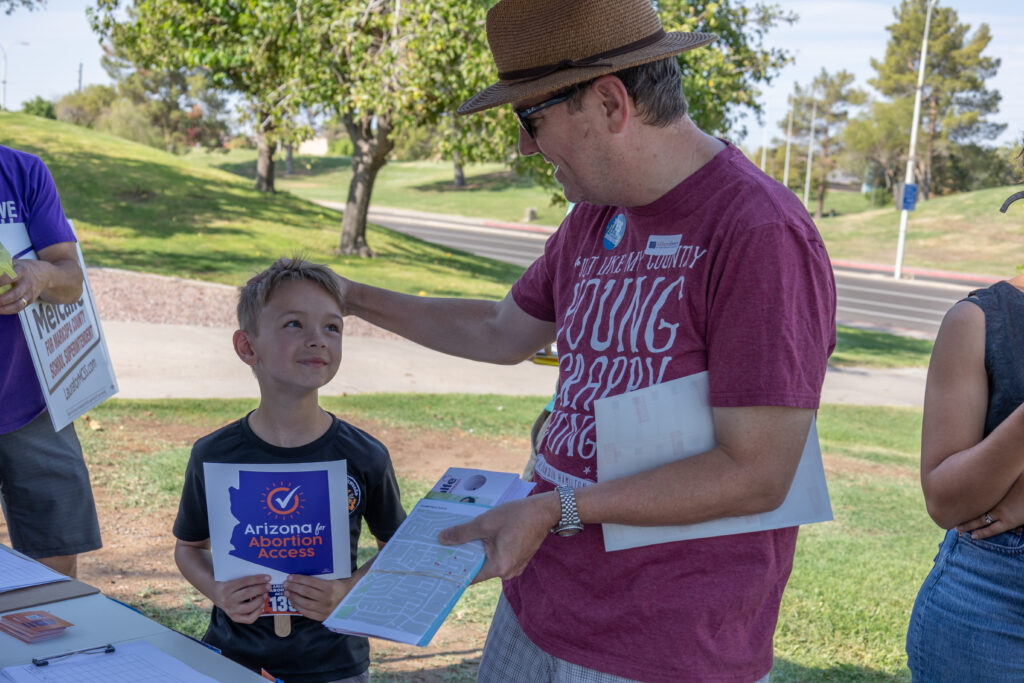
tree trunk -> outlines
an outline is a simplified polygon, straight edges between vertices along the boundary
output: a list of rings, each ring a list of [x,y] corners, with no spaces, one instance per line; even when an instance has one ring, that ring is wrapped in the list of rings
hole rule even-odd
[[[294,143],[290,142],[284,145],[285,151],[285,172],[288,176],[294,174],[294,164],[293,159]]]
[[[374,256],[365,237],[368,208],[376,175],[386,162],[388,156],[394,145],[390,138],[392,128],[388,116],[375,117],[372,112],[365,112],[356,120],[352,114],[344,114],[342,118],[353,144],[352,161],[352,176],[342,223],[338,252],[345,255],[357,254],[365,258]]]
[[[264,123],[257,128],[256,139],[258,153],[257,162],[257,175],[255,188],[262,192],[275,192],[274,183],[274,160],[273,156],[276,150],[276,141],[268,140],[268,134],[273,125]],[[260,120],[265,122],[269,119],[261,113]]]
[[[453,184],[456,187],[465,187],[466,183],[463,167],[461,163],[461,156],[456,150],[453,154],[454,175]]]

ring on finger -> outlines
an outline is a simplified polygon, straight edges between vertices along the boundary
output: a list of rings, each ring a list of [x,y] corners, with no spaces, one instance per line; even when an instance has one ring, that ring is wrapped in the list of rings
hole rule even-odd
[[[985,519],[986,524],[990,524],[994,523],[995,520],[991,517],[990,513],[986,513],[984,516],[984,521]]]
[[[21,304],[21,308],[26,308],[28,304],[27,299],[26,301],[25,297],[21,297],[20,300]]]

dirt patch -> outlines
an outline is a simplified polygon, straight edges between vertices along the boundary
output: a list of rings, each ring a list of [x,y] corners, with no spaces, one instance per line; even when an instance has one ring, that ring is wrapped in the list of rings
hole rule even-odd
[[[177,510],[175,505],[136,507],[124,505],[125,491],[119,489],[116,477],[103,476],[102,470],[116,467],[117,453],[135,455],[159,447],[188,446],[212,429],[204,426],[161,422],[140,415],[102,425],[107,441],[115,443],[116,453],[86,453],[93,476],[104,547],[79,558],[79,579],[97,587],[112,598],[151,610],[177,611],[195,604],[206,610],[210,605],[181,576],[174,563],[172,526]],[[479,467],[502,471],[521,471],[528,454],[528,439],[495,439],[458,432],[454,433],[384,427],[362,419],[359,426],[380,439],[390,450],[396,471],[401,478],[432,482],[449,466]],[[374,640],[372,647],[374,680],[415,681],[421,683],[469,680],[474,678],[486,632],[486,625],[449,622],[440,630],[427,649]],[[0,542],[9,545],[6,523],[0,523]],[[76,428],[86,429],[80,421]]]
[[[852,457],[825,453],[822,458],[826,477],[830,479],[834,476],[861,477],[877,478],[886,481],[918,479],[918,471],[915,467],[876,463]]]

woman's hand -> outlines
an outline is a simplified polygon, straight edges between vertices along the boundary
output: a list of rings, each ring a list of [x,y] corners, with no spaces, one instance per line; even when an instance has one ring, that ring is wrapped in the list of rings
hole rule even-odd
[[[966,521],[956,527],[959,532],[969,532],[974,539],[985,539],[1015,528],[1024,524],[1024,473],[1015,482],[1006,495],[986,514]]]

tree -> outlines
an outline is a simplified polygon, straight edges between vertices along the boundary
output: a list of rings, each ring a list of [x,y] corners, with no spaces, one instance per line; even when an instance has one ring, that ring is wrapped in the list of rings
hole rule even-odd
[[[932,184],[933,165],[936,155],[948,153],[949,143],[962,144],[994,139],[1006,126],[988,121],[986,116],[997,111],[1001,97],[998,91],[985,88],[985,80],[995,75],[1001,60],[982,55],[991,40],[988,25],[983,23],[971,36],[967,36],[970,25],[959,23],[956,11],[947,7],[937,7],[932,10],[924,83],[922,92],[921,131],[923,146],[916,163],[922,198],[928,198]],[[884,95],[892,99],[913,98],[916,90],[927,0],[904,0],[893,11],[895,22],[887,27],[891,34],[883,61],[872,59],[870,63],[879,75],[868,82]]]
[[[39,96],[36,97],[24,103],[22,107],[22,111],[28,114],[51,119],[57,119],[53,103]]]
[[[816,216],[820,218],[823,214],[828,175],[836,168],[839,155],[843,148],[842,130],[849,118],[850,107],[862,104],[866,98],[866,93],[852,86],[855,77],[844,69],[832,75],[823,68],[806,89],[796,83],[789,103],[793,109],[793,129],[797,137],[804,137],[810,142],[812,127],[816,159],[812,160],[812,169],[817,168],[817,205]],[[784,131],[789,122],[785,119],[778,123]],[[812,122],[812,114],[816,115]]]
[[[0,9],[4,10],[5,14],[12,14],[14,10],[20,7],[26,8],[30,11],[35,9],[38,7],[45,7],[45,0],[0,0]]]
[[[58,120],[86,127],[94,128],[96,123],[111,106],[117,98],[117,92],[114,87],[106,85],[88,85],[80,91],[70,93],[60,98],[55,105],[56,115]]]
[[[760,116],[763,110],[757,99],[761,93],[759,85],[769,85],[782,68],[791,61],[790,53],[780,48],[765,48],[764,39],[773,27],[785,23],[792,24],[798,19],[794,13],[785,11],[777,4],[758,0],[751,4],[736,0],[660,0],[657,5],[665,31],[700,31],[718,34],[719,39],[705,47],[683,53],[679,58],[683,74],[683,85],[690,107],[690,116],[701,129],[717,135],[736,134],[738,138],[746,135],[746,128],[741,122],[742,111],[749,110]]]
[[[198,144],[211,149],[220,148],[229,136],[226,120],[226,101],[221,92],[213,88],[209,78],[200,70],[179,69],[166,71],[151,69],[138,69],[114,47],[102,59],[103,68],[116,83],[118,98],[97,124],[97,128],[174,153],[181,153]],[[136,134],[125,134],[134,130]]]
[[[95,8],[88,10],[92,26],[101,36],[112,41],[137,68],[167,72],[182,69],[203,69],[214,85],[242,94],[250,103],[249,113],[257,141],[257,188],[266,192],[274,192],[274,153],[279,140],[292,138],[296,133],[289,120],[296,107],[289,97],[293,61],[299,53],[297,12],[291,3],[256,0],[196,3],[188,0],[108,0],[98,0]]]
[[[295,97],[307,105],[328,107],[344,125],[352,142],[352,172],[339,242],[340,253],[372,256],[372,251],[365,238],[366,216],[376,176],[394,146],[394,137],[421,125],[434,125],[451,114],[466,95],[488,85],[482,66],[487,49],[483,41],[486,4],[480,0],[433,0],[417,3],[383,0],[366,3],[340,3],[335,0],[306,0],[296,9],[301,26]]]
[[[873,101],[867,110],[849,122],[843,133],[848,164],[862,176],[880,180],[894,199],[902,195],[902,175],[906,160],[910,121],[912,117],[913,103],[911,99],[902,98],[894,101]]]

